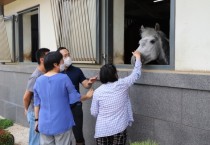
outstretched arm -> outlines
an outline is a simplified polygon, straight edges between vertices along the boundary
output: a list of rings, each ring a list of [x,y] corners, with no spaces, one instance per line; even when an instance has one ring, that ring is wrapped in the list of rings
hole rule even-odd
[[[131,53],[133,53],[133,56],[137,57],[136,58],[136,60],[134,68],[132,72],[129,76],[124,78],[121,80],[123,84],[125,84],[127,86],[131,86],[136,80],[140,78],[141,74],[141,67],[142,65],[141,60],[141,56],[140,52],[136,51]]]
[[[66,83],[66,87],[68,91],[69,97],[69,104],[73,104],[78,101],[84,101],[88,99],[92,98],[93,93],[93,89],[90,89],[85,95],[81,96],[81,94],[77,92],[77,91],[69,78],[68,76],[66,80],[65,79]]]
[[[91,88],[92,84],[95,83],[96,79],[97,81],[97,76],[93,76],[95,77],[92,77],[83,81],[82,83],[83,87],[87,89]]]
[[[94,90],[93,89],[89,89],[89,90],[86,94],[82,96],[80,100],[83,101],[87,100],[91,98],[92,98]]]

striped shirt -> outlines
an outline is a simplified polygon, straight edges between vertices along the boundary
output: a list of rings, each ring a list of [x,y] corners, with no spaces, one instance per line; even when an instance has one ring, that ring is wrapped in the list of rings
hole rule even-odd
[[[129,96],[129,88],[136,80],[140,78],[141,72],[141,64],[140,60],[137,59],[135,66],[131,74],[127,77],[118,79],[119,80],[112,83],[109,83],[103,84],[98,88],[94,91],[91,107],[91,115],[92,115],[97,118],[96,122],[95,131],[95,138],[103,137],[108,136],[114,135],[123,131],[127,128],[127,126],[132,124],[133,120],[133,113],[131,108],[131,104]]]

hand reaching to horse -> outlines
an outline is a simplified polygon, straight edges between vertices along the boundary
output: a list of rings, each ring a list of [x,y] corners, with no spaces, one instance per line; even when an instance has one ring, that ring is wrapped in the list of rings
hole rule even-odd
[[[136,57],[136,59],[141,59],[141,53],[139,51],[135,51],[131,53],[134,54],[132,55]]]

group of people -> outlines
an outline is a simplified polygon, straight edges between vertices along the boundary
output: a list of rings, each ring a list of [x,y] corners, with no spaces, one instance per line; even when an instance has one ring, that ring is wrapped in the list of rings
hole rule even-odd
[[[136,51],[132,53],[136,58],[136,62],[133,71],[128,77],[122,78],[118,78],[117,69],[113,64],[105,64],[100,68],[99,77],[95,76],[87,79],[80,68],[73,66],[69,51],[69,50],[64,47],[60,47],[57,51],[50,52],[50,50],[46,48],[41,48],[36,53],[36,58],[38,65],[36,69],[32,74],[28,81],[27,87],[23,99],[25,114],[29,123],[29,145],[71,145],[71,140],[73,133],[76,141],[76,145],[85,145],[85,142],[83,134],[83,120],[82,101],[93,98],[90,110],[92,115],[96,118],[95,134],[96,144],[99,145],[125,145],[127,136],[126,129],[133,122],[133,118],[130,99],[128,93],[128,89],[141,75],[141,68],[140,53]],[[92,85],[98,78],[101,82],[103,84],[94,91],[91,87]],[[84,88],[89,89],[86,94],[81,95],[79,89],[80,83]]]

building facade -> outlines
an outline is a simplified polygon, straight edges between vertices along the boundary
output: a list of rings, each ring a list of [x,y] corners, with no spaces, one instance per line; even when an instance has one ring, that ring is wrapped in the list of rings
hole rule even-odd
[[[98,73],[100,66],[105,63],[114,62],[118,69],[120,77],[128,76],[132,70],[132,66],[126,62],[125,55],[127,53],[125,42],[133,42],[128,36],[132,37],[134,30],[129,36],[126,28],[138,18],[138,24],[153,26],[155,21],[159,22],[170,41],[170,65],[146,65],[143,67],[142,76],[129,90],[134,114],[134,121],[133,126],[128,128],[128,143],[150,139],[155,141],[162,145],[210,145],[210,111],[210,85],[210,59],[209,47],[210,45],[210,31],[208,28],[210,21],[209,14],[210,10],[208,7],[210,3],[208,0],[199,1],[191,0],[170,0],[170,2],[160,2],[157,8],[151,9],[156,4],[151,0],[151,6],[142,0],[141,2],[133,0],[93,0],[87,1],[75,0],[70,0],[68,5],[72,5],[77,8],[71,9],[66,8],[66,2],[61,0],[59,4],[52,0],[17,0],[3,5],[0,10],[0,14],[4,14],[10,53],[11,62],[0,65],[0,115],[13,120],[18,123],[27,126],[28,124],[24,115],[22,99],[28,78],[35,68],[36,64],[33,56],[36,49],[43,47],[49,48],[53,51],[60,45],[68,46],[74,57],[75,65],[81,67],[87,77],[91,77]],[[84,133],[87,145],[91,145],[95,144],[94,137],[94,130],[95,120],[90,114],[90,108],[91,100],[83,102],[84,118]],[[59,15],[56,10],[58,5],[63,11]],[[99,81],[92,87],[96,88],[101,85]],[[88,91],[81,87],[81,95]],[[60,26],[65,29],[59,31]],[[58,27],[58,22],[63,22]],[[163,12],[158,10],[163,8]],[[85,9],[87,13],[82,13]],[[68,21],[63,20],[68,17]],[[129,43],[130,46],[136,46]],[[90,54],[88,57],[84,54]],[[157,12],[161,13],[159,16]]]

